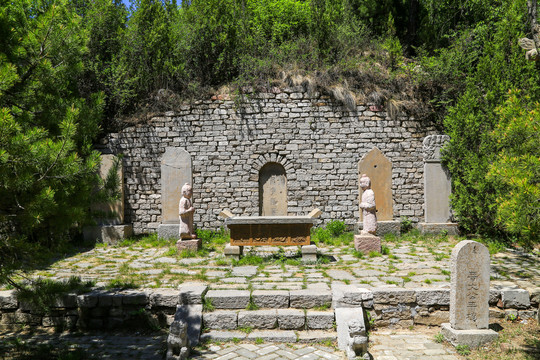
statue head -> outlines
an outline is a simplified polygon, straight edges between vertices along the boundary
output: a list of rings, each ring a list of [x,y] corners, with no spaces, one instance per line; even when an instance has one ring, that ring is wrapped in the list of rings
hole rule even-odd
[[[371,185],[371,181],[369,177],[365,174],[362,174],[362,175],[359,181],[360,187],[365,191],[366,189],[370,189]]]
[[[357,319],[352,319],[348,321],[349,332],[350,336],[363,335],[365,334],[365,328],[364,323]]]
[[[182,195],[187,198],[191,198],[192,194],[192,186],[187,183],[185,183],[182,187]]]

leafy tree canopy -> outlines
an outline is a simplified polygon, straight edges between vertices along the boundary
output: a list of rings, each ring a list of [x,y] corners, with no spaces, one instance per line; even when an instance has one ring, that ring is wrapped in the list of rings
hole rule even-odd
[[[99,163],[99,156],[92,148],[92,142],[98,132],[104,98],[98,93],[85,98],[81,97],[78,87],[78,81],[84,67],[82,59],[86,51],[87,34],[81,26],[81,19],[72,9],[67,1],[41,1],[25,0],[17,1],[1,0],[0,12],[0,198],[0,282],[9,276],[10,272],[36,256],[40,246],[51,248],[66,239],[75,225],[85,223],[88,215],[88,206],[95,192],[96,180],[96,168]]]

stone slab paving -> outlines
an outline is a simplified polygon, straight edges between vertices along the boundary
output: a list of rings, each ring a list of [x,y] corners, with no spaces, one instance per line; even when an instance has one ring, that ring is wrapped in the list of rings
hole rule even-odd
[[[233,343],[226,343],[222,344],[210,344],[206,347],[197,349],[197,352],[193,354],[192,359],[203,360],[208,359],[221,360],[232,359],[236,360],[255,359],[261,360],[284,359],[319,360],[317,359],[338,360],[345,359],[344,353],[332,347],[330,347],[319,344],[288,344],[280,343],[264,344],[242,343],[235,344]]]
[[[375,360],[459,360],[460,358],[452,347],[434,342],[434,337],[439,329],[431,328],[415,328],[415,330],[399,331],[382,330],[370,332],[370,338],[369,351]],[[243,343],[209,343],[205,347],[197,349],[197,353],[193,354],[193,359],[289,359],[346,359],[345,353],[334,347],[330,347],[320,344],[306,343],[270,343],[258,344],[241,342]]]
[[[73,351],[77,349],[82,350],[88,359],[109,359],[113,360],[122,359],[133,359],[148,360],[163,359],[166,352],[166,343],[167,335],[164,333],[142,334],[138,333],[114,333],[99,331],[101,332],[75,333],[52,333],[46,332],[40,333],[0,332],[0,356],[3,359],[9,359],[15,355],[14,346],[15,342],[25,347],[34,349],[40,346],[51,346],[66,352]],[[39,359],[40,352],[36,352],[34,358]]]
[[[314,264],[302,264],[298,262],[267,262],[259,265],[233,266],[230,259],[224,259],[222,252],[216,251],[203,258],[182,258],[173,254],[167,246],[151,248],[135,244],[128,247],[96,247],[58,261],[43,270],[35,271],[31,276],[64,279],[74,276],[80,276],[85,280],[95,280],[98,286],[106,285],[110,279],[131,280],[143,287],[175,288],[188,281],[205,282],[211,290],[239,290],[256,289],[294,291],[317,290],[321,294],[329,292],[333,284],[350,284],[369,289],[377,287],[402,288],[437,288],[448,289],[450,285],[450,253],[456,242],[449,241],[440,243],[388,243],[382,242],[391,251],[388,255],[358,258],[353,255],[352,247],[321,247],[320,252],[331,261]],[[408,337],[400,333],[378,331],[372,333],[372,352],[375,359],[458,359],[453,352],[433,342],[433,334],[410,332]],[[491,256],[491,288],[504,287],[525,289],[531,293],[540,293],[540,262],[538,256],[510,250]],[[98,335],[78,336],[72,343],[93,344],[94,351],[117,355],[108,358],[154,358],[157,351],[163,351],[165,337]],[[325,354],[342,356],[341,352],[324,350],[313,345],[295,344],[242,344],[258,347],[251,350],[238,344],[228,343],[224,345],[209,345],[224,351],[235,359],[248,358],[246,351],[255,352],[262,349],[267,349],[265,354],[257,354],[257,358],[301,358],[305,359],[328,358]],[[206,349],[199,355],[201,359],[214,359],[216,351]],[[139,351],[140,355],[126,357],[118,356],[121,347],[123,353],[133,347],[134,352]],[[257,248],[253,253],[270,254],[278,248]],[[295,255],[298,249],[294,247],[285,251],[287,255]],[[304,354],[294,353],[289,346],[294,346]],[[234,352],[240,346],[244,355]]]
[[[400,331],[382,330],[371,332],[369,339],[369,351],[375,360],[433,360],[437,359],[444,360],[459,360],[460,358],[453,347],[434,342],[434,337],[440,328],[423,328],[410,331]]]
[[[207,282],[211,289],[241,289],[292,290],[309,289],[316,285],[328,290],[333,283],[353,284],[367,289],[379,287],[418,288],[450,288],[449,256],[456,241],[451,240],[436,243],[382,242],[391,251],[388,255],[358,258],[353,255],[352,246],[321,246],[319,250],[329,261],[316,264],[302,264],[298,261],[277,263],[268,262],[258,265],[233,266],[230,259],[226,259],[220,251],[210,252],[207,257],[183,258],[171,254],[171,249],[167,246],[151,248],[134,244],[128,247],[112,246],[93,248],[58,261],[43,270],[36,271],[31,275],[58,279],[80,276],[85,280],[94,280],[100,287],[115,279],[133,281],[142,287],[177,288],[182,282],[195,280]],[[540,289],[540,262],[537,256],[510,250],[491,256],[491,286],[497,288],[511,287],[525,289],[532,294]],[[246,247],[244,254],[269,255],[278,251],[278,247]],[[286,247],[283,253],[292,256],[298,253],[298,247]]]

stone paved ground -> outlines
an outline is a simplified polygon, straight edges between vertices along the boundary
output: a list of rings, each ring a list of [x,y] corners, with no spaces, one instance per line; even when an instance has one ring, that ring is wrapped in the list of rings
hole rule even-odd
[[[111,280],[134,282],[143,288],[176,288],[184,282],[193,280],[208,283],[211,289],[281,289],[294,290],[306,288],[330,289],[331,283],[356,284],[362,287],[449,288],[449,259],[451,250],[458,240],[441,238],[425,238],[420,240],[383,242],[390,250],[387,255],[373,254],[358,258],[349,246],[327,246],[319,248],[322,254],[318,263],[304,265],[296,258],[286,258],[254,264],[233,265],[231,259],[224,258],[221,251],[212,251],[205,256],[187,257],[183,254],[177,254],[171,243],[141,242],[125,246],[99,246],[62,259],[41,270],[33,272],[32,276],[61,279],[73,276],[94,280],[101,286],[109,284]],[[164,348],[165,336],[99,335],[66,335],[62,338],[51,336],[53,343],[62,340],[79,344],[100,359],[120,359],[125,358],[142,359],[160,359]],[[371,351],[376,360],[412,359],[457,359],[452,351],[434,342],[432,333],[424,330],[417,330],[407,333],[388,332],[383,329],[372,333]],[[290,344],[278,344],[228,343],[223,345],[211,344],[195,358],[199,359],[234,358],[271,358],[282,350],[283,354],[273,358],[330,359],[344,355],[334,349],[320,345]],[[511,250],[505,251],[491,256],[491,287],[519,287],[533,293],[540,288],[540,263],[538,255],[531,255]],[[256,247],[257,254],[267,255],[278,250],[273,248]],[[295,254],[298,248],[285,248],[285,253]],[[43,341],[39,336],[30,341]],[[307,352],[300,355],[294,351]],[[123,358],[126,353],[133,354]]]
[[[49,348],[64,355],[64,359],[70,358],[77,359],[108,359],[112,360],[123,359],[133,359],[148,360],[163,359],[166,351],[166,336],[165,332],[152,334],[128,333],[113,333],[101,331],[97,333],[52,333],[48,332],[30,333],[10,332],[0,333],[0,359],[50,359],[54,357],[47,357]],[[65,356],[70,353],[75,353],[79,348],[82,355],[70,357]]]
[[[444,360],[458,360],[460,357],[456,355],[454,348],[435,342],[434,337],[439,330],[438,328],[420,328],[414,331],[404,331],[380,330],[370,335],[370,346],[369,350],[375,360],[433,360],[437,359]]]
[[[32,334],[14,333],[3,333],[0,342],[0,359],[11,359],[16,353],[14,344],[16,338],[19,345],[24,343],[27,348],[35,348],[39,345],[50,345],[67,353],[76,349],[81,349],[87,359],[139,359],[143,360],[158,359],[163,359],[166,347],[166,334],[146,334],[105,333],[98,333],[78,333],[72,334],[36,333]],[[345,359],[344,353],[338,350],[331,344],[305,344],[299,343],[291,344],[269,343],[258,344],[250,343],[231,343],[212,343],[196,348],[190,358],[197,360],[211,359],[216,360],[237,360],[256,359],[260,360],[283,359],[314,360],[321,359],[334,360]],[[375,360],[459,360],[452,348],[435,343],[433,339],[436,329],[421,328],[416,331],[375,331],[370,336],[370,352]],[[40,357],[39,352],[35,352],[36,359]]]
[[[421,327],[414,330],[401,331],[381,330],[370,333],[369,351],[374,360],[456,360],[460,358],[452,347],[434,342],[434,336],[440,330]],[[300,359],[304,360],[327,359],[331,360],[346,359],[345,353],[331,347],[319,344],[314,345],[308,344],[260,344],[244,343],[238,344],[226,343],[224,344],[210,344],[204,349],[199,351],[200,355],[192,357],[199,360],[206,359],[222,360],[231,359]]]
[[[33,276],[62,279],[74,276],[95,280],[99,287],[116,280],[133,282],[144,288],[177,288],[182,282],[195,280],[208,283],[211,289],[280,289],[295,290],[307,288],[329,289],[332,283],[355,284],[365,288],[382,287],[393,287],[414,288],[425,287],[448,288],[450,279],[449,266],[450,253],[457,240],[429,238],[423,241],[409,242],[384,242],[390,251],[389,255],[356,257],[351,246],[326,246],[320,248],[323,261],[316,264],[302,265],[297,258],[245,266],[231,265],[231,259],[223,257],[222,251],[213,251],[203,257],[183,257],[175,253],[175,246],[158,246],[154,243],[133,244],[126,247],[115,246],[97,247],[60,260],[42,270],[34,272]],[[518,287],[533,292],[540,288],[540,262],[538,256],[508,250],[491,256],[491,287]],[[278,250],[270,247],[254,247],[257,254],[267,255]],[[299,250],[295,247],[285,248],[285,253],[294,254]],[[250,249],[246,246],[245,253],[250,254]]]
[[[225,344],[213,344],[209,345],[204,349],[198,349],[198,353],[193,354],[193,359],[201,360],[205,359],[222,360],[240,360],[255,359],[260,360],[283,359],[288,359],[315,360],[320,359],[337,360],[344,359],[344,353],[334,348],[318,344],[282,344],[278,343],[272,344],[264,344],[242,343],[237,344],[231,343]]]

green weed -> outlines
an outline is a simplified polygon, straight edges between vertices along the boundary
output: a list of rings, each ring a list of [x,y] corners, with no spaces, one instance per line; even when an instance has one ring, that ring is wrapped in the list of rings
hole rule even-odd
[[[139,287],[133,280],[115,279],[113,279],[108,282],[105,287],[108,289],[119,289],[123,290],[124,289],[135,289]]]
[[[253,331],[253,327],[249,327],[250,326],[246,327],[238,327],[237,330],[247,334],[249,334]]]
[[[457,345],[455,348],[459,355],[464,356],[466,356],[470,354],[470,349],[468,345]]]
[[[211,312],[215,310],[215,307],[214,307],[210,298],[204,297],[203,302],[203,311],[207,312]]]

